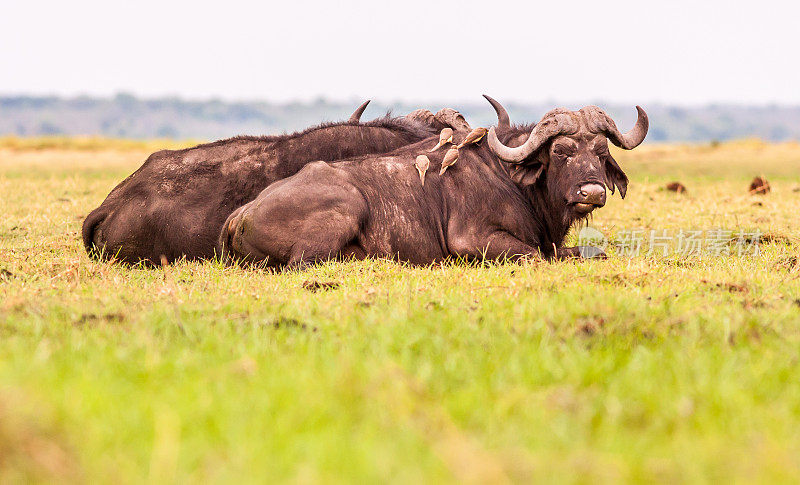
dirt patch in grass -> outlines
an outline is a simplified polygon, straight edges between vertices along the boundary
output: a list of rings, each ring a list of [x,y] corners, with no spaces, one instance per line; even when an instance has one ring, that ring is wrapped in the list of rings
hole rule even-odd
[[[105,313],[101,314],[89,313],[83,313],[73,324],[74,326],[81,327],[86,325],[109,324],[118,324],[124,322],[126,319],[125,315],[118,313]]]
[[[786,235],[773,232],[766,232],[760,236],[760,242],[767,244],[771,243],[789,245],[792,243],[792,238]]]
[[[0,281],[6,281],[10,280],[16,276],[15,274],[8,270],[4,268],[0,268]]]
[[[293,329],[305,331],[317,332],[318,328],[310,325],[306,323],[293,318],[281,317],[271,322],[271,326],[276,329]]]
[[[589,317],[579,321],[578,329],[581,334],[585,336],[592,336],[601,331],[605,324],[605,319],[601,317]]]
[[[726,282],[712,282],[706,279],[700,279],[701,283],[705,284],[718,289],[724,290],[731,293],[748,293],[749,289],[747,285],[738,283]]]
[[[339,288],[340,283],[331,281],[332,282],[322,282],[315,280],[310,280],[303,282],[302,287],[307,290],[313,292],[326,291],[333,290]]]

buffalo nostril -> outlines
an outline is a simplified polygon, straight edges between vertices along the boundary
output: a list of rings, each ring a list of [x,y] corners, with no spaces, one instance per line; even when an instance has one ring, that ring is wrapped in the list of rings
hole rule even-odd
[[[601,206],[605,204],[606,198],[606,192],[605,187],[599,184],[585,184],[579,188],[579,195],[583,198],[585,203],[589,203],[594,205]]]

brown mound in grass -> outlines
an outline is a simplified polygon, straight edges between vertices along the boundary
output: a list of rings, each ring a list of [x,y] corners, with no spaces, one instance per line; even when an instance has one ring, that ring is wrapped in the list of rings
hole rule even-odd
[[[680,193],[685,193],[687,189],[686,188],[682,183],[678,182],[672,182],[668,184],[667,183],[666,189],[673,192]]]
[[[770,192],[771,188],[769,182],[763,177],[755,177],[752,181],[749,188],[749,192],[751,195],[756,194],[766,194]]]

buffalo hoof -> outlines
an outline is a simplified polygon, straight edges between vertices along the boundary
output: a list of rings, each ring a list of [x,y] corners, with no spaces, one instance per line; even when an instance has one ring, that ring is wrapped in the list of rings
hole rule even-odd
[[[566,247],[557,249],[555,259],[561,260],[584,259],[608,259],[608,258],[605,252],[599,248],[592,246],[578,246],[576,247]]]
[[[578,246],[577,248],[579,251],[581,257],[585,259],[609,259],[605,252],[601,249],[593,246]]]

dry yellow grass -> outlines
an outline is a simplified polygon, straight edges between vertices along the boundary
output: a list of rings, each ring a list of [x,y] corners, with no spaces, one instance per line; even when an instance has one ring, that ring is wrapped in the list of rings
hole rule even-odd
[[[179,149],[196,145],[199,141],[178,141],[165,139],[136,140],[109,138],[92,136],[80,137],[54,136],[30,137],[6,136],[0,136],[0,149],[4,149],[16,151],[63,150],[88,151],[92,152],[103,151],[142,151],[151,152],[164,149]]]

